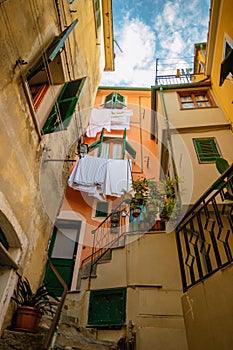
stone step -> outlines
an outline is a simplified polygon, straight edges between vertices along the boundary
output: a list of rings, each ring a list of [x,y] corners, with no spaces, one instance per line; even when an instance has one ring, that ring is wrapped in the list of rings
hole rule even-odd
[[[81,335],[72,335],[64,334],[59,331],[58,334],[54,347],[54,350],[63,349],[70,349],[91,350],[116,350],[117,348],[116,344],[110,341],[91,338],[85,337]]]
[[[20,332],[8,330],[4,330],[4,331],[1,338],[0,339],[0,349],[3,350],[7,350],[11,349],[18,350],[39,350],[43,349],[43,345],[45,340],[46,333],[34,333],[36,334],[25,332]]]

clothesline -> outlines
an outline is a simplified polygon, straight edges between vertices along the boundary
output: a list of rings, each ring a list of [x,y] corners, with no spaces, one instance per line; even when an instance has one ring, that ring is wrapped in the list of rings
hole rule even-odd
[[[96,108],[93,108],[91,114],[89,123],[87,128],[86,133],[88,137],[95,137],[97,133],[103,129],[104,128],[109,132],[112,130],[125,130],[123,129],[129,130],[130,128],[130,117],[134,115],[132,110],[123,109],[125,110],[114,109],[110,109],[104,108],[100,109]]]
[[[122,160],[116,159],[107,159],[88,156],[83,157],[85,158],[80,158],[76,163],[74,168],[68,180],[68,185],[74,189],[84,192],[101,200],[105,200],[107,195],[112,196],[120,197],[124,192],[129,192],[132,188],[132,187],[131,159]]]

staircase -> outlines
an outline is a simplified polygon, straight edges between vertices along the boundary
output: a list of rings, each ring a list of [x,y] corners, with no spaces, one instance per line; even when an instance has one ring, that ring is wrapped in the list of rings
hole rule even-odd
[[[65,349],[86,350],[116,350],[117,348],[115,343],[110,341],[102,340],[97,339],[97,334],[96,330],[92,329],[88,329],[83,327],[78,326],[77,323],[72,320],[71,316],[70,319],[66,319],[66,321],[61,320],[58,333],[55,344],[53,348],[55,350]]]

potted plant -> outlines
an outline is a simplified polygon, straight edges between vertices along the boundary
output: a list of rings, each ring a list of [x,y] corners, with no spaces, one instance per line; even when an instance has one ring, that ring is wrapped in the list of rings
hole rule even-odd
[[[132,198],[131,202],[130,203],[130,208],[132,215],[132,216],[136,218],[136,217],[140,216],[141,212],[141,208],[140,204],[136,198]]]
[[[175,188],[179,182],[179,180],[177,177],[174,181],[167,176],[163,181],[148,180],[148,184],[149,190],[147,201],[147,211],[150,217],[151,224],[153,229],[158,230],[165,230],[165,222],[169,220],[170,218],[175,219],[178,213],[177,205],[176,190]]]
[[[14,324],[14,329],[23,331],[36,332],[40,321],[43,314],[47,314],[49,313],[53,315],[54,311],[55,301],[59,301],[52,293],[51,294],[44,283],[34,292],[33,292],[30,284],[27,278],[22,276],[18,274],[18,278],[19,276],[17,287],[12,298],[13,301],[18,305],[16,310]]]
[[[148,194],[149,190],[148,185],[148,181],[146,178],[140,177],[132,181],[132,187],[134,191],[134,199],[137,200],[138,204],[143,206],[144,205],[146,204]]]

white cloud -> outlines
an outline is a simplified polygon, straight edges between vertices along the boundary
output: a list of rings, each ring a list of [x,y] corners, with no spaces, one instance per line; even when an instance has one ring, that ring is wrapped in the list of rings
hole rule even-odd
[[[115,48],[116,55],[115,62],[115,72],[111,73],[104,73],[101,85],[115,85],[120,83],[125,85],[144,86],[150,86],[152,82],[154,73],[152,71],[154,63],[155,47],[155,33],[151,28],[138,19],[129,20],[126,16],[117,41],[123,53],[116,47]]]
[[[180,0],[165,0],[161,11],[161,6],[152,6],[152,9],[160,8],[160,13],[155,13],[153,26],[144,23],[138,18],[132,19],[133,8],[129,12],[125,13],[115,29],[115,38],[123,52],[122,54],[115,44],[115,51],[116,55],[115,62],[115,72],[105,72],[100,85],[107,85],[112,86],[116,85],[135,86],[141,87],[145,86],[149,87],[154,84],[155,72],[155,64],[156,58],[159,58],[160,68],[166,70],[164,74],[173,74],[177,68],[188,68],[193,66],[194,44],[198,42],[207,41],[208,13],[203,13],[203,5],[209,5],[209,0],[193,0],[191,2]],[[145,1],[143,6],[148,6],[149,2]],[[142,16],[143,11],[137,14]],[[167,60],[163,63],[163,59]]]

